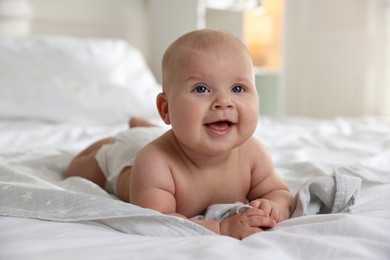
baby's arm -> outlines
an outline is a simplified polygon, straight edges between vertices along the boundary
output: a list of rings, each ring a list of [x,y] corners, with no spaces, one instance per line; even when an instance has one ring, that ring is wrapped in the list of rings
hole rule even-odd
[[[154,154],[153,150],[147,150],[145,149],[139,153],[133,166],[130,178],[129,202],[143,207],[153,209],[168,215],[172,215],[188,219],[188,217],[177,213],[176,208],[175,187],[175,183],[163,154]],[[241,214],[232,216],[221,221],[209,220],[191,220],[218,234],[231,236],[240,239],[267,228],[271,228],[275,225],[275,221],[268,217],[263,210],[253,208],[247,210]]]
[[[272,228],[277,224],[274,220],[266,215],[263,210],[255,208],[249,208],[244,212],[240,214],[234,215],[224,219],[220,222],[215,220],[191,220],[200,225],[201,225],[217,234],[229,236],[239,239],[242,239],[250,235],[264,230],[265,229]],[[171,214],[185,218],[187,218],[183,216],[178,214]]]
[[[261,143],[256,142],[254,148],[258,151],[251,154],[257,154],[251,178],[251,188],[248,194],[248,198],[251,206],[262,210],[274,220],[277,222],[290,218],[290,210],[292,198],[291,194],[287,185],[277,173],[273,165],[272,159]]]
[[[131,203],[142,207],[156,210],[162,213],[171,214],[175,214],[176,212],[175,183],[173,177],[164,157],[164,155],[147,145],[138,154],[132,168],[129,185],[129,203]]]
[[[276,221],[266,216],[263,210],[256,208],[249,208],[244,212],[240,214],[232,216],[223,220],[220,224],[220,234],[227,235],[240,239],[242,239],[250,235],[265,230],[263,229],[272,228],[276,225]]]

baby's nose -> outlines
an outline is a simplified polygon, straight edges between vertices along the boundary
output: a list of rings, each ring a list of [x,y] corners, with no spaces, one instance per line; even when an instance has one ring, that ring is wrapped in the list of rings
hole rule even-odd
[[[217,98],[216,99],[213,103],[212,106],[213,109],[216,110],[230,109],[234,107],[234,104],[230,98],[225,95]]]

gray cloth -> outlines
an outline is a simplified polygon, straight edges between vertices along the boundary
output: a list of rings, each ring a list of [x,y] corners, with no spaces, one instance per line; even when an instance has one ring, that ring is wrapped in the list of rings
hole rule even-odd
[[[353,205],[360,190],[361,182],[360,178],[340,173],[338,168],[336,168],[334,176],[323,176],[315,177],[307,181],[299,190],[294,199],[292,206],[293,212],[292,217],[296,217],[308,215],[347,212],[349,207]],[[220,221],[236,214],[240,214],[250,207],[249,205],[237,202],[232,204],[219,204],[211,205],[207,210],[204,215],[196,217],[196,219],[216,220]]]
[[[335,168],[334,176],[321,176],[312,178],[309,180],[300,188],[295,197],[292,204],[292,217],[296,217],[308,215],[347,212],[350,206],[354,204],[360,190],[361,182],[361,178],[343,174],[344,167]],[[197,219],[216,220],[222,220],[236,214],[240,214],[251,206],[238,202],[231,204],[219,204],[211,205],[207,210],[204,215],[196,217]]]
[[[193,218],[191,219],[204,220],[216,220],[221,221],[224,219],[237,214],[240,214],[245,211],[249,208],[251,208],[252,207],[247,204],[246,204],[239,202],[235,202],[237,203],[227,204],[215,204],[208,207],[204,215],[200,215]]]
[[[296,195],[293,202],[292,207],[293,212],[292,217],[296,217],[317,214],[323,214],[344,212],[348,211],[349,207],[355,203],[355,200],[360,190],[361,182],[360,178],[339,173],[336,169],[334,176],[325,176],[315,177],[307,181],[301,188]]]

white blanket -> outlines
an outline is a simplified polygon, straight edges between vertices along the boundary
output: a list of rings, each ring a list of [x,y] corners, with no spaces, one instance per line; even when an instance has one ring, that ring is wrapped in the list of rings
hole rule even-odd
[[[125,259],[129,257],[136,259],[176,258],[211,259],[222,258],[271,259],[308,259],[314,257],[324,259],[344,257],[351,259],[386,259],[390,254],[390,131],[390,124],[370,118],[361,118],[355,120],[337,119],[330,121],[320,121],[296,119],[274,120],[262,120],[255,136],[261,140],[271,152],[278,172],[287,182],[294,195],[304,193],[312,204],[302,203],[300,216],[283,221],[270,231],[257,233],[241,241],[229,237],[217,236],[193,222],[137,207],[117,200],[96,185],[84,179],[75,177],[64,180],[63,173],[71,158],[84,147],[96,140],[123,130],[127,125],[82,127],[64,124],[50,124],[34,122],[0,121],[0,215],[0,259],[7,259],[108,259]],[[222,218],[232,213],[227,205],[217,205],[202,217]],[[361,179],[361,188],[358,192],[358,182],[340,182],[334,178],[335,171],[350,179]],[[329,192],[311,186],[323,179],[330,185]],[[337,208],[344,212],[309,215],[326,208]],[[339,183],[354,184],[351,189]],[[231,205],[240,212],[242,205]],[[341,198],[341,204],[335,202],[335,198]],[[342,196],[337,191],[348,191]],[[321,202],[328,206],[323,208]]]
[[[177,217],[164,215],[152,210],[143,208],[120,201],[110,196],[96,185],[82,178],[74,177],[62,180],[58,172],[58,167],[51,168],[49,164],[45,165],[46,172],[45,177],[39,176],[40,172],[19,164],[11,164],[0,165],[0,215],[7,216],[33,218],[53,221],[68,222],[73,222],[91,220],[99,222],[126,233],[156,236],[178,236],[209,235],[213,233],[199,225],[187,220]],[[293,207],[293,217],[317,214],[332,213],[337,213],[345,211],[353,204],[360,189],[361,179],[353,176],[360,173],[346,167],[337,167],[333,176],[311,177],[297,192]],[[238,214],[246,210],[248,206],[241,203],[211,205],[202,217],[197,215],[196,219],[208,219],[221,220],[234,214]],[[69,162],[71,158],[68,154],[60,154],[43,160],[57,163],[65,161]],[[56,176],[56,180],[45,178]],[[66,168],[62,168],[59,172],[63,172]]]
[[[209,235],[213,233],[199,225],[187,220],[173,216],[168,216],[152,210],[139,207],[113,198],[96,185],[87,180],[77,177],[73,177],[58,181],[47,181],[39,178],[30,172],[28,168],[11,165],[0,166],[1,175],[0,180],[0,215],[6,216],[32,218],[54,221],[67,222],[73,222],[89,220],[94,220],[126,233],[155,236],[178,236]],[[335,176],[325,176],[313,178],[306,182],[298,192],[293,207],[293,217],[303,216],[316,214],[335,213],[346,211],[354,202],[360,187],[360,178],[341,174],[336,172]],[[241,203],[221,204],[211,205],[202,217],[197,215],[196,219],[204,219],[221,220],[232,215],[241,213],[250,207]]]
[[[158,236],[185,236],[205,234],[213,234],[210,231],[190,221],[174,216],[168,216],[152,210],[139,207],[113,198],[91,182],[78,177],[74,177],[61,181],[49,182],[42,180],[31,174],[27,168],[12,166],[0,166],[1,177],[0,178],[0,215],[7,216],[33,218],[53,221],[68,222],[73,222],[89,220],[98,221],[125,233]]]

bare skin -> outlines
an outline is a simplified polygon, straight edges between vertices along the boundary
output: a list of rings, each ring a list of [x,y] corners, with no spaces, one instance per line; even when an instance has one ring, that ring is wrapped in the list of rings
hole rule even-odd
[[[258,112],[258,97],[254,80],[251,58],[245,46],[236,38],[226,33],[210,30],[201,30],[192,32],[181,37],[168,48],[163,59],[163,92],[157,96],[156,103],[161,119],[173,128],[145,146],[138,152],[133,165],[122,170],[117,183],[117,196],[124,201],[147,208],[153,209],[165,214],[178,216],[189,219],[204,212],[211,204],[242,202],[253,206],[241,214],[229,217],[221,221],[209,220],[192,220],[218,234],[226,235],[241,239],[260,231],[271,228],[290,216],[291,195],[287,186],[274,169],[271,157],[259,140],[252,137],[257,126]],[[95,159],[96,152],[103,144],[110,143],[113,139],[107,138],[92,145],[78,155],[71,163],[65,176],[79,176],[89,179],[104,188],[105,178]],[[152,124],[144,119],[136,118],[129,121],[129,127],[148,126]]]
[[[136,117],[134,117],[129,120],[128,124],[130,128],[135,127],[149,127],[156,126],[147,120],[142,118]]]
[[[180,183],[191,183],[191,185],[177,186],[177,196],[178,200],[175,204],[178,209],[173,210],[159,209],[154,206],[153,208],[167,214],[173,215],[185,218],[197,215],[202,214],[207,207],[214,203],[227,203],[239,201],[247,203],[246,189],[239,190],[234,187],[245,187],[248,180],[244,181],[241,177],[229,179],[225,177],[225,173],[229,167],[227,166],[219,171],[220,179],[215,175],[216,179],[224,180],[217,183],[209,182],[193,186],[194,179],[181,178]],[[275,227],[276,223],[283,221],[285,217],[272,210],[273,205],[266,199],[258,199],[250,201],[250,205],[254,208],[248,210],[241,214],[230,217],[224,220],[220,223],[217,221],[193,220],[195,222],[205,227],[218,234],[223,234],[242,239],[254,233]],[[101,146],[111,142],[111,138],[105,138],[93,144],[77,155],[68,168],[66,172],[66,177],[75,176],[80,176],[90,180],[103,188],[106,182],[105,178],[94,157]],[[129,190],[132,167],[127,167],[122,172],[118,180],[117,191],[118,198],[129,203]],[[154,125],[148,121],[140,118],[132,118],[129,122],[129,127],[149,127]],[[215,192],[213,189],[215,185],[225,187],[222,193]],[[290,196],[287,189],[279,191],[287,198]],[[204,193],[205,197],[193,197],[192,193]],[[208,192],[200,191],[201,186],[205,186],[203,189],[207,188]],[[218,196],[212,196],[212,194],[218,194]],[[192,203],[187,203],[187,201],[192,201]]]

